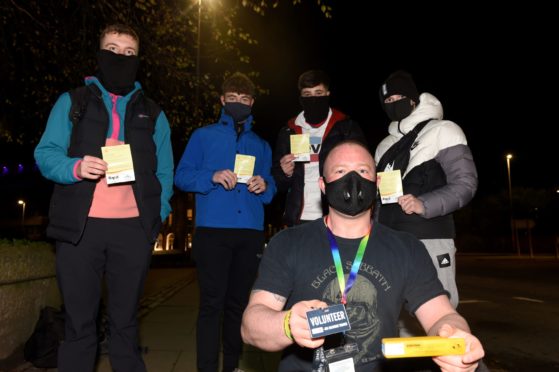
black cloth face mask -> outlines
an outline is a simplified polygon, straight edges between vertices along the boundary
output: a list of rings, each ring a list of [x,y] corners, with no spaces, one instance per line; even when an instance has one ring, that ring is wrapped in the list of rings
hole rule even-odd
[[[307,97],[300,97],[300,103],[303,109],[304,113],[305,120],[308,124],[315,125],[322,123],[327,117],[329,112],[329,96],[311,96]]]
[[[376,196],[376,183],[360,176],[356,171],[351,171],[342,177],[334,181],[325,184],[325,194],[329,205],[336,210],[342,213],[350,216],[354,216],[359,214],[371,207]]]
[[[400,121],[407,117],[412,113],[413,109],[412,102],[410,98],[405,97],[399,100],[389,103],[384,103],[384,109],[387,115],[391,121]]]
[[[224,110],[226,114],[232,117],[235,123],[241,123],[247,120],[251,113],[251,106],[238,102],[225,102],[224,106]]]
[[[138,56],[127,56],[114,53],[108,50],[100,50],[97,55],[98,63],[98,71],[96,75],[103,86],[106,90],[114,94],[124,96],[133,90],[139,65],[139,60]]]

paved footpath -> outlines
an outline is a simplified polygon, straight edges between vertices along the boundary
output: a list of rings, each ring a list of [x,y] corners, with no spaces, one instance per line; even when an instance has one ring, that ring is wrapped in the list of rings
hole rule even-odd
[[[182,268],[154,268],[150,270],[146,284],[145,292],[140,304],[139,316],[140,320],[140,342],[145,351],[144,358],[148,372],[196,372],[196,359],[195,328],[199,296],[195,270],[190,267]],[[245,372],[269,372],[276,371],[279,358],[279,353],[266,353],[251,347],[247,346],[239,367]],[[41,369],[35,368],[29,363],[23,361],[20,366],[9,372],[54,372],[58,369]],[[111,372],[110,364],[107,356],[102,354],[95,372]]]

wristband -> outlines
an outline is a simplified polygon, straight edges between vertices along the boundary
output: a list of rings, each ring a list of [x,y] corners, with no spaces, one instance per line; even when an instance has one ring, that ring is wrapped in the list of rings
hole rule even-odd
[[[294,341],[292,334],[291,335],[290,320],[292,311],[290,310],[285,314],[284,319],[284,332],[287,338],[288,338],[292,341]]]

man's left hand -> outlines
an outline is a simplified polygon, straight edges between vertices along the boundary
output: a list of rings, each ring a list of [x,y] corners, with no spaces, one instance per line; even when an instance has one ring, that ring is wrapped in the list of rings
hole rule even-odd
[[[445,337],[449,337],[464,338],[466,343],[466,350],[465,354],[461,355],[442,356],[433,358],[434,362],[440,367],[442,372],[454,372],[458,371],[463,372],[471,372],[475,371],[478,365],[478,361],[484,357],[484,349],[479,340],[471,334],[448,324],[444,324],[438,331],[438,336]]]
[[[267,183],[261,176],[257,175],[250,178],[247,183],[248,191],[253,193],[256,194],[260,194],[265,192],[267,188]]]

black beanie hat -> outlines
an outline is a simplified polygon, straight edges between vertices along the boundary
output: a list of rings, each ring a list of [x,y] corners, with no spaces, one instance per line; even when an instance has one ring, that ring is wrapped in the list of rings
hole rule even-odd
[[[416,86],[413,80],[411,75],[404,71],[400,70],[391,74],[385,81],[382,85],[379,92],[380,98],[383,105],[386,98],[396,94],[405,96],[409,98],[417,104],[415,105],[419,104],[419,94]]]

